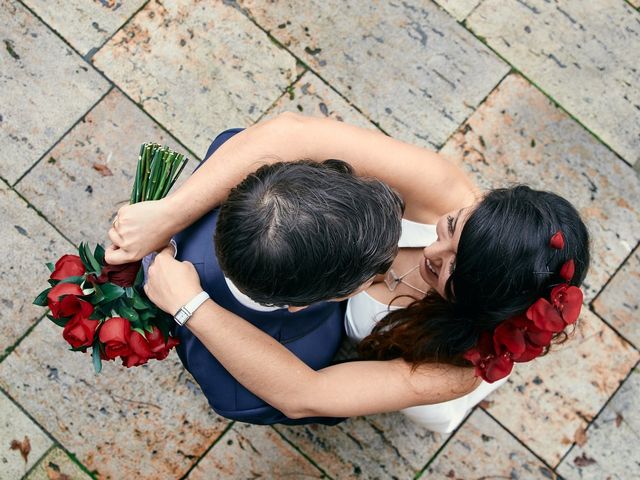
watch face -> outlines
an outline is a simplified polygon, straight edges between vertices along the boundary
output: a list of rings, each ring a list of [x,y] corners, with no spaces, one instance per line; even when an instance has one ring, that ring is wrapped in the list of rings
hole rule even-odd
[[[178,323],[183,324],[188,318],[188,314],[182,309],[178,311],[175,317],[175,319]]]

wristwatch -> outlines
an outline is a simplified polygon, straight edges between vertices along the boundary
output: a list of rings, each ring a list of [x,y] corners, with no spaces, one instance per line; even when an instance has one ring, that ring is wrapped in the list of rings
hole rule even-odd
[[[178,325],[183,326],[190,319],[193,314],[206,300],[210,298],[209,293],[202,291],[186,304],[179,309],[174,315],[174,319]]]

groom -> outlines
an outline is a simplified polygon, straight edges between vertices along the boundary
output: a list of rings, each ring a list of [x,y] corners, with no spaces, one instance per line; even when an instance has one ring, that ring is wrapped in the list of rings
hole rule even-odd
[[[218,304],[242,317],[276,339],[312,368],[320,369],[329,365],[342,340],[344,310],[341,301],[369,285],[375,275],[387,271],[395,256],[400,235],[403,204],[399,196],[381,181],[356,177],[346,163],[334,159],[320,164],[306,161],[268,165],[251,174],[230,192],[228,199],[220,208],[210,212],[188,228],[176,235],[177,260],[191,262],[198,272],[202,287]],[[338,423],[341,419],[331,418],[290,419],[241,386],[188,329],[182,325],[175,332],[181,343],[177,349],[181,361],[194,377],[214,410],[224,417],[256,424]],[[209,158],[219,146],[241,129],[226,130],[214,140],[205,158]]]

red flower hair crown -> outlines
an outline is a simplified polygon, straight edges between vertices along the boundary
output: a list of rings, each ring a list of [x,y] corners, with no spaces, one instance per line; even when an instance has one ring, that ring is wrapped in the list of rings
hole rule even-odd
[[[477,345],[464,354],[464,358],[470,361],[475,367],[476,375],[491,383],[506,377],[512,370],[514,362],[520,363],[529,361],[541,355],[550,344],[554,333],[559,333],[567,326],[575,323],[579,316],[584,295],[579,287],[569,285],[575,271],[575,262],[571,259],[562,265],[559,274],[565,281],[551,290],[549,300],[540,297],[525,313],[508,319],[498,325],[492,334],[486,330],[480,335]],[[558,231],[551,238],[549,244],[552,248],[562,250],[566,244],[562,231]]]

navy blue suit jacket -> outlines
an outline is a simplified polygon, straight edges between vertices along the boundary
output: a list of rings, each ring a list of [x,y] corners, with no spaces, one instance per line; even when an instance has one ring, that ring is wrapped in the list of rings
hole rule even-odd
[[[344,304],[325,302],[314,304],[299,312],[291,313],[284,309],[267,312],[259,312],[246,307],[237,300],[228,288],[215,254],[214,235],[218,212],[216,208],[188,228],[176,235],[179,260],[192,262],[198,272],[202,286],[216,303],[245,319],[277,340],[313,369],[317,370],[329,366],[343,339]],[[178,327],[175,332],[180,341],[177,351],[182,362],[198,383],[213,409],[224,417],[254,424],[271,424],[276,423],[293,424],[320,423],[334,425],[343,419],[318,417],[299,419],[291,419],[250,392],[233,377],[186,327]],[[208,151],[206,158],[227,139],[240,131],[240,128],[222,132],[214,141]],[[228,337],[229,343],[237,340]]]

